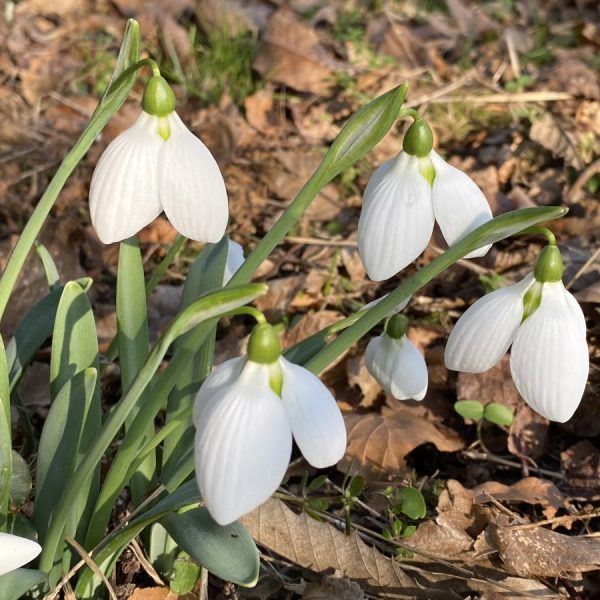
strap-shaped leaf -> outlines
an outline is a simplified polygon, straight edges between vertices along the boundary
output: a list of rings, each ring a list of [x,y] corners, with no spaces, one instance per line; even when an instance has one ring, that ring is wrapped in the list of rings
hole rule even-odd
[[[9,383],[8,367],[4,345],[1,335],[0,338],[0,526],[3,526],[6,520],[10,496],[12,472],[12,442]]]
[[[46,582],[47,575],[43,571],[31,569],[20,568],[0,576],[0,597],[3,600],[18,600],[22,598],[25,593]]]
[[[210,572],[225,580],[247,587],[255,586],[259,572],[259,554],[252,538],[244,526],[237,522],[223,527],[214,521],[205,507],[191,509],[181,513],[171,513],[162,518],[160,522],[180,547],[196,561]]]

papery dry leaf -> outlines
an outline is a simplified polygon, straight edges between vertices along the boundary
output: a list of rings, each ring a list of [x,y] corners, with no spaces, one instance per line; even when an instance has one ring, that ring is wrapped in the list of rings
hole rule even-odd
[[[400,563],[367,545],[356,532],[348,536],[327,523],[316,520],[303,513],[295,514],[280,500],[271,498],[256,510],[240,519],[257,543],[303,567],[318,572],[332,569],[350,579],[360,581],[365,588],[378,592],[383,598],[433,598],[432,590],[419,590],[412,578],[403,571]],[[453,594],[445,597],[452,598]]]
[[[284,334],[281,338],[282,348],[287,349],[335,322],[342,319],[344,315],[332,310],[323,310],[317,312],[305,314],[297,324],[286,330]]]
[[[267,293],[256,300],[256,307],[263,312],[269,312],[269,318],[275,320],[281,317],[288,309],[295,296],[303,287],[305,279],[304,275],[295,275],[291,276],[267,281],[269,288]]]
[[[360,474],[368,479],[392,475],[403,475],[408,471],[404,458],[417,447],[426,443],[433,443],[439,451],[452,452],[464,448],[464,443],[458,434],[424,419],[403,411],[386,416],[375,414],[362,415],[358,414],[345,415],[345,419],[348,438],[346,454],[336,467],[345,473],[349,471],[354,475]]]
[[[577,150],[578,142],[577,137],[570,127],[571,126],[562,123],[551,114],[547,113],[540,119],[535,121],[532,125],[529,133],[530,139],[550,151],[555,155],[564,159],[568,165],[573,166],[576,170],[581,170],[584,166]]]
[[[486,482],[470,490],[475,496],[475,503],[484,503],[489,502],[490,496],[501,502],[516,503],[524,502],[530,504],[539,504],[543,506],[549,506],[557,509],[565,507],[565,497],[553,483],[547,480],[535,477],[527,477],[510,486],[505,485],[499,482],[492,481]]]
[[[346,360],[346,368],[349,386],[356,386],[360,389],[361,395],[360,406],[364,408],[368,408],[373,405],[378,396],[382,391],[380,386],[375,379],[369,372],[366,366],[364,355],[362,353]]]
[[[129,596],[129,600],[176,600],[180,596],[164,587],[154,587],[150,588],[136,588],[132,595]]]
[[[548,577],[568,577],[573,573],[579,573],[598,569],[600,565],[600,540],[565,535],[540,527],[523,529],[514,527],[507,515],[499,515],[494,523],[489,523],[488,532],[490,541],[496,549],[505,566],[515,574],[525,577],[533,576]]]
[[[308,24],[302,21],[289,9],[281,8],[273,14],[264,33],[261,45],[253,63],[254,68],[265,78],[282,83],[297,90],[320,94],[327,93],[333,86],[333,71],[339,64],[330,56],[320,44],[316,31]]]
[[[600,452],[597,447],[587,440],[582,440],[561,453],[561,470],[565,475],[565,479],[561,483],[561,487],[570,494],[579,497],[583,497],[587,499],[596,499],[600,498]]]

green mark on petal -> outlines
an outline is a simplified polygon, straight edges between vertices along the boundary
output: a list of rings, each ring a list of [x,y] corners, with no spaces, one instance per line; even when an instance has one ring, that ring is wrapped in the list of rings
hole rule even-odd
[[[432,186],[436,176],[435,170],[432,162],[428,155],[427,157],[419,158],[419,171],[429,184],[431,186]]]
[[[542,295],[543,283],[536,280],[526,293],[523,299],[523,304],[524,310],[523,317],[521,322],[525,321],[540,305]]]
[[[281,398],[283,383],[283,375],[281,367],[278,361],[269,365],[269,384],[272,390]]]
[[[159,135],[166,141],[170,137],[171,131],[170,125],[168,119],[164,117],[159,117],[157,120],[157,127]]]

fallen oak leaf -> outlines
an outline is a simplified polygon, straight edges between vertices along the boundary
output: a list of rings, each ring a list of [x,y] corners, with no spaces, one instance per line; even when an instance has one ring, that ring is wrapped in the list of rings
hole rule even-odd
[[[464,442],[457,433],[405,411],[390,411],[389,415],[369,414],[350,414],[345,416],[348,439],[346,454],[336,467],[345,473],[350,472],[354,475],[360,475],[368,479],[379,478],[386,475],[403,475],[409,470],[404,459],[410,452],[422,444],[431,443],[441,452],[453,452],[464,448]]]

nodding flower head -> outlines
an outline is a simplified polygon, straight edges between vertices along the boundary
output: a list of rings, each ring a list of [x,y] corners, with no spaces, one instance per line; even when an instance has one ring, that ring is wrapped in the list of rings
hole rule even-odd
[[[150,79],[143,97],[143,110],[133,125],[109,144],[99,161],[93,175],[90,190],[90,210],[92,223],[101,241],[105,243],[117,242],[132,236],[151,222],[163,211],[175,229],[184,236],[202,242],[216,242],[223,236],[228,220],[227,192],[219,167],[207,147],[187,128],[174,110],[175,98],[171,89],[162,77],[156,76]]]
[[[38,543],[29,539],[5,533],[0,533],[0,576],[8,573],[32,561],[35,557],[39,555],[42,549]]]
[[[403,269],[420,255],[426,247],[431,237],[436,220],[447,243],[453,245],[477,227],[493,217],[485,196],[469,176],[446,162],[433,149],[433,138],[430,128],[423,119],[417,119],[407,131],[404,141],[404,150],[394,158],[386,162],[374,172],[364,192],[363,205],[358,227],[358,242],[359,252],[369,277],[376,281],[388,279]],[[490,244],[469,254],[466,258],[482,256],[490,249]]]

